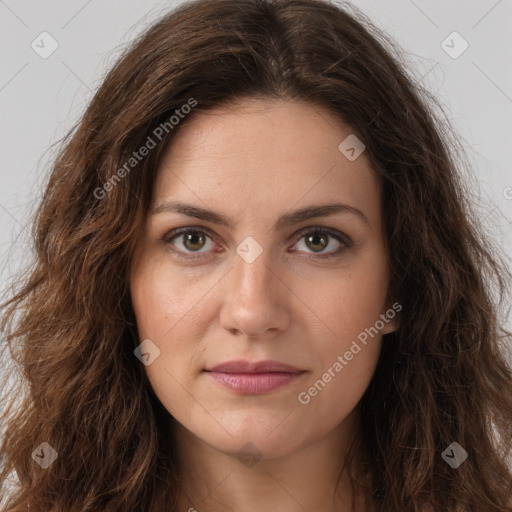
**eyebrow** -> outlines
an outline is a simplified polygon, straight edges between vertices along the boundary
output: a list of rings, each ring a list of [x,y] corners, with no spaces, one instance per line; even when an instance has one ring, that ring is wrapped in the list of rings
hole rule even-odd
[[[370,224],[368,219],[362,211],[350,205],[339,203],[330,203],[332,204],[308,206],[285,214],[280,217],[276,223],[273,229],[280,229],[298,224],[306,220],[314,218],[331,216],[340,213],[354,215],[363,221],[369,226]],[[224,214],[200,207],[179,202],[165,201],[151,211],[152,215],[156,215],[165,212],[170,212],[177,213],[202,220],[207,221],[233,229],[238,224]]]

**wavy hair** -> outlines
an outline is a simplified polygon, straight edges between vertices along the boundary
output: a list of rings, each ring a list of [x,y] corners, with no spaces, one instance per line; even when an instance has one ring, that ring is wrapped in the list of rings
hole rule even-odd
[[[365,142],[365,154],[380,182],[384,223],[391,264],[390,295],[402,305],[400,330],[385,336],[376,371],[360,403],[362,435],[345,460],[355,493],[364,497],[367,512],[453,512],[464,511],[507,512],[511,511],[512,371],[502,344],[512,336],[502,325],[511,276],[507,261],[487,235],[472,202],[473,188],[464,181],[470,174],[463,148],[433,95],[406,71],[409,64],[398,46],[353,5],[325,0],[195,0],[166,13],[126,47],[104,79],[76,125],[61,139],[41,200],[31,220],[34,257],[2,305],[3,348],[18,366],[14,388],[4,384],[0,483],[6,497],[8,479],[15,473],[17,483],[10,489],[5,511],[100,511],[105,512],[174,510],[179,486],[173,447],[167,431],[169,414],[155,396],[140,361],[133,354],[139,342],[129,291],[129,271],[137,239],[151,203],[157,165],[176,132],[195,114],[243,98],[268,98],[303,101],[327,108]],[[442,452],[455,441],[468,452],[468,459],[455,470],[443,460]],[[125,165],[155,132],[162,135],[153,149],[128,171]],[[34,461],[43,441],[57,451],[57,459],[45,469]],[[172,116],[192,99],[198,104],[175,128],[168,125]]]

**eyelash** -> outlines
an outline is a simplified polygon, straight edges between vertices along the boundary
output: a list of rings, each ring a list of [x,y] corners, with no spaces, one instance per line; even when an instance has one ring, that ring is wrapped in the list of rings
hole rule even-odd
[[[329,253],[308,256],[308,258],[319,259],[329,259],[341,256],[345,250],[349,248],[352,244],[352,241],[345,235],[335,230],[329,228],[317,227],[311,227],[301,231],[299,234],[299,240],[305,236],[319,233],[328,235],[342,244],[338,249]],[[213,241],[214,236],[208,229],[200,227],[188,226],[183,228],[178,228],[165,233],[161,238],[161,241],[168,245],[172,245],[172,240],[182,233],[196,232],[207,236]],[[178,257],[191,260],[200,257],[204,253],[197,253],[197,255],[192,256],[193,253],[184,253],[182,250],[170,249]]]

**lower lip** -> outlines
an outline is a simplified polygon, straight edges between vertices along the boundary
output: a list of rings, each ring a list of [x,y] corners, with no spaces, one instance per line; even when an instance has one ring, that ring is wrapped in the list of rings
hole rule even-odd
[[[246,394],[261,394],[273,391],[289,384],[301,376],[303,372],[297,373],[276,372],[268,373],[256,373],[252,374],[242,373],[232,373],[214,372],[206,372],[214,379],[221,384],[233,390]]]

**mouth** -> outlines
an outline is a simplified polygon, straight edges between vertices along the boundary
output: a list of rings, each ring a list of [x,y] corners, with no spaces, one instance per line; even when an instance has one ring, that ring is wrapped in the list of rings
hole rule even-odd
[[[238,361],[231,361],[203,370],[213,379],[220,384],[234,391],[244,394],[259,394],[268,393],[283,387],[291,383],[301,377],[306,371],[294,367],[277,361],[262,361],[258,362]]]

